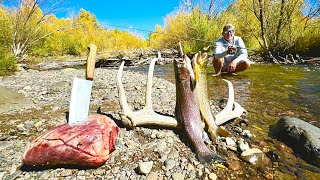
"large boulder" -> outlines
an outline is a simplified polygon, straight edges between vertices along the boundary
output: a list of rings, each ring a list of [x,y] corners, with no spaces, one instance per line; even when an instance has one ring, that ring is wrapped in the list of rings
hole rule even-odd
[[[110,153],[114,151],[116,138],[118,134],[118,128],[114,121],[106,116],[96,114],[89,117],[87,121],[75,124],[63,124],[46,132],[32,142],[23,155],[23,163],[27,165],[73,165],[85,167],[95,167],[103,165],[110,156]]]
[[[320,130],[319,128],[308,123],[302,120],[292,117],[287,116],[281,118],[276,124],[272,130],[271,135],[286,144],[290,147],[305,160],[311,164],[316,165],[314,166],[320,167]]]

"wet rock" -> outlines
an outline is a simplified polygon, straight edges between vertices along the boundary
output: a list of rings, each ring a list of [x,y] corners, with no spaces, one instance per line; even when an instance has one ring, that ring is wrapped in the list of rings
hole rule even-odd
[[[279,162],[280,161],[280,157],[276,152],[272,151],[268,151],[266,154],[270,159],[271,161],[275,162]]]
[[[250,148],[247,142],[246,142],[242,139],[238,141],[238,146],[241,151],[242,152],[248,150]]]
[[[257,167],[260,167],[263,163],[264,157],[265,159],[264,154],[261,150],[256,148],[251,148],[253,149],[249,149],[241,153],[240,158],[245,161],[248,162],[253,165]]]
[[[239,161],[233,160],[229,160],[231,161],[227,161],[227,167],[231,170],[236,171],[241,169],[241,165]]]
[[[242,130],[244,131],[240,134],[245,137],[251,138],[253,135],[249,130]]]
[[[243,131],[241,127],[235,126],[234,128],[233,126],[233,131],[237,133],[242,133]]]
[[[235,142],[232,138],[228,137],[226,137],[226,145],[228,146],[237,147],[236,143]]]
[[[272,136],[285,143],[290,147],[304,159],[308,162],[320,168],[320,128],[312,125],[302,120],[292,117],[287,116],[281,118],[274,127],[271,132]]]
[[[274,179],[274,177],[272,173],[264,173],[263,176],[264,177],[268,180],[270,180]]]

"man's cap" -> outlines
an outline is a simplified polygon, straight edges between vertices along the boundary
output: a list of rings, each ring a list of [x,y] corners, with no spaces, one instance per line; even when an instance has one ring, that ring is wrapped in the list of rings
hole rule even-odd
[[[234,30],[234,26],[231,24],[226,24],[223,28],[223,32],[231,30]]]

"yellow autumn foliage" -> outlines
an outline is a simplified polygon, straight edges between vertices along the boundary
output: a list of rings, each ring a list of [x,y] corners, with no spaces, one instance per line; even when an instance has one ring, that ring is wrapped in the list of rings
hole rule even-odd
[[[42,56],[71,55],[82,55],[86,53],[88,44],[93,43],[97,45],[99,51],[116,50],[127,50],[139,48],[147,48],[147,41],[141,37],[137,35],[124,31],[113,30],[109,30],[100,26],[96,18],[93,14],[88,11],[81,9],[78,15],[72,19],[70,18],[65,18],[59,19],[52,15],[49,17],[49,21],[45,23],[47,32],[54,32],[44,40],[46,41],[40,43],[33,48],[31,52],[32,55]]]

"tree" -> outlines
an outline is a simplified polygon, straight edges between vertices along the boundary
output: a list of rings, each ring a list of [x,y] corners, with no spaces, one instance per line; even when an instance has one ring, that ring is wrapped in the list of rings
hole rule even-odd
[[[13,7],[10,12],[12,33],[11,40],[11,48],[13,52],[14,56],[17,60],[23,60],[27,55],[27,51],[40,40],[46,37],[53,32],[48,32],[44,27],[45,22],[46,22],[50,19],[49,17],[57,8],[59,4],[61,4],[62,0],[55,0],[57,1],[49,0],[13,0],[9,2],[11,2]],[[58,27],[55,31],[60,30],[64,28]],[[46,7],[43,10],[40,9],[40,6]]]

